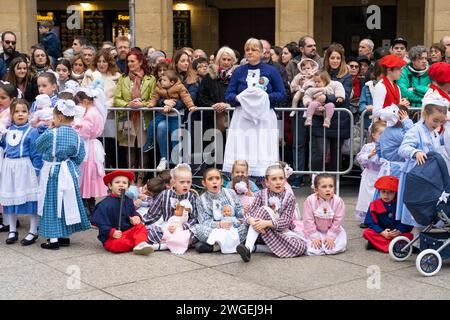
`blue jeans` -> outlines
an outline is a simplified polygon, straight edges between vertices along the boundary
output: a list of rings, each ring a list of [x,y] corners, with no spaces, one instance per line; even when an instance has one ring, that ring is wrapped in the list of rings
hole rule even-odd
[[[169,159],[168,155],[167,144],[167,138],[170,142],[170,148],[173,149],[178,143],[178,141],[172,141],[171,138],[172,134],[175,130],[179,129],[178,117],[167,117],[168,121],[166,123],[166,115],[161,113],[157,113],[155,119],[150,121],[147,132],[147,141],[146,146],[150,144],[154,144],[154,128],[156,125],[156,139],[159,147],[161,158]],[[169,136],[167,132],[169,128]]]

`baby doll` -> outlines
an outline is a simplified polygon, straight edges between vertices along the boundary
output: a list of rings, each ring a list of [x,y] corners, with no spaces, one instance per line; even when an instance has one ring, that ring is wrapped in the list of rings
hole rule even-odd
[[[235,176],[232,180],[232,185],[240,201],[244,208],[245,215],[248,211],[254,199],[254,194],[250,190],[248,177],[242,176]]]
[[[53,111],[52,104],[51,100],[49,96],[45,94],[41,94],[36,97],[35,103],[37,110],[32,116],[32,118],[30,121],[30,125],[35,128],[43,126],[47,126],[48,127],[53,119]]]
[[[265,91],[267,91],[267,87],[269,83],[269,79],[266,77],[261,77],[259,80],[258,85],[257,83],[256,87],[261,89]]]
[[[229,205],[225,205],[223,208],[223,218],[220,220],[225,221],[230,221],[233,223],[233,227],[240,227],[238,226],[242,223],[235,217],[232,207]]]

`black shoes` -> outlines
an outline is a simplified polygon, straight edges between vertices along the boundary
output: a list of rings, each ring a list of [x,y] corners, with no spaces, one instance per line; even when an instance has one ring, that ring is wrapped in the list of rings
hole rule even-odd
[[[362,229],[366,229],[369,227],[364,223],[362,223],[358,226]]]
[[[214,248],[213,245],[210,245],[204,242],[198,242],[195,246],[196,251],[199,253],[212,253]]]
[[[22,239],[20,243],[24,246],[28,246],[33,244],[37,241],[38,237],[38,235],[36,234],[30,233],[26,236],[31,235],[33,236],[33,239],[29,240],[25,239],[27,238]]]
[[[70,238],[58,238],[58,240],[59,246],[63,247],[67,247],[70,246]],[[47,242],[50,242],[50,239],[47,239]]]
[[[15,235],[12,237],[8,237],[6,240],[6,244],[10,245],[16,243],[18,240],[18,232],[9,232]]]
[[[251,253],[249,249],[243,244],[239,244],[236,248],[237,253],[239,254],[244,262],[249,262],[251,259]]]
[[[0,233],[5,232],[9,232],[10,228],[9,229],[9,225],[5,225],[2,223],[0,223]],[[21,221],[17,220],[16,228],[19,228],[20,226],[20,222]]]
[[[371,250],[375,249],[375,246],[369,241],[367,241],[366,246],[365,245],[366,250]]]
[[[53,250],[58,250],[60,246],[59,242],[52,243],[49,241],[45,242],[47,243],[42,243],[41,246],[42,249]]]

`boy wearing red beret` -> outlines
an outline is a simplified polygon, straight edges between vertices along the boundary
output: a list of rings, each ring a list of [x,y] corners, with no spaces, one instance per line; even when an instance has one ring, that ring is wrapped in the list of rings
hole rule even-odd
[[[375,188],[379,190],[381,198],[376,200],[371,203],[368,214],[366,215],[365,224],[369,227],[363,233],[363,237],[368,241],[366,245],[366,250],[375,249],[387,253],[389,252],[389,246],[391,241],[398,236],[404,236],[411,240],[414,238],[411,232],[413,227],[402,224],[400,221],[395,220],[398,185],[399,179],[393,176],[386,176],[379,178],[375,184]]]
[[[118,170],[105,175],[104,180],[105,185],[110,189],[110,194],[96,206],[91,219],[92,223],[98,227],[99,233],[98,238],[102,243],[105,249],[113,253],[120,253],[133,251],[136,254],[142,255],[152,253],[154,250],[148,242],[147,232],[140,215],[136,211],[134,205],[133,200],[125,196],[121,216],[120,213],[120,200],[121,190],[126,190],[134,179],[134,174],[131,172]]]

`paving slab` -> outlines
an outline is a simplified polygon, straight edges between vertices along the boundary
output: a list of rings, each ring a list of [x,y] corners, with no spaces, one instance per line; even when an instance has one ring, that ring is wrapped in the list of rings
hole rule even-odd
[[[73,295],[67,295],[65,296],[52,299],[53,300],[120,300],[112,295],[100,290],[92,290],[94,291],[85,292]]]
[[[264,285],[291,295],[297,292],[306,291],[340,282],[353,280],[365,276],[366,272],[366,268],[349,263],[325,257],[308,257],[306,256],[288,259],[281,259],[266,255],[257,253],[252,255],[252,260],[248,263],[241,262],[220,266],[214,267],[214,269],[228,273],[236,277],[258,283],[263,280]]]
[[[398,271],[392,272],[393,275],[409,279],[427,284],[445,288],[450,289],[450,261],[448,260],[443,261],[442,269],[435,276],[429,277],[422,276],[416,268],[415,263],[417,255],[413,255],[410,259],[413,266]]]
[[[72,266],[79,266],[81,270],[81,280],[98,288],[103,288],[152,278],[202,268],[201,265],[180,258],[167,252],[157,252],[147,256],[134,255],[134,253],[114,254],[104,251],[103,253],[94,255],[78,257],[49,262],[49,265],[59,270],[63,271]]]
[[[400,269],[403,269],[413,265],[414,264],[413,260],[409,260],[402,262],[397,262],[392,260],[388,254],[384,253],[374,250],[367,251],[364,247],[366,240],[361,238],[359,239],[349,240],[347,244],[347,251],[343,253],[337,255],[329,256],[329,258],[352,263],[363,266],[367,267],[372,266],[378,266],[383,271],[387,272]]]
[[[40,263],[36,260],[30,258],[25,255],[18,252],[12,249],[11,246],[20,246],[20,244],[16,244],[9,246],[0,246],[0,270],[4,268],[14,267],[19,268],[29,265]],[[1,270],[0,273],[1,275]]]
[[[36,264],[34,265],[23,266],[19,268],[16,267],[2,268],[1,273],[2,284],[0,287],[0,297],[7,300],[11,299],[28,300],[35,299],[39,300],[43,299],[45,300],[71,294],[75,294],[80,293],[94,289],[94,288],[79,281],[75,278],[69,276],[74,274],[72,273],[65,274],[43,264]]]
[[[175,274],[139,282],[109,288],[105,288],[105,291],[123,299],[135,299],[135,298],[152,300],[156,299],[167,300],[165,299],[186,300],[196,299],[205,300],[238,300],[242,299],[259,300],[275,299],[286,295],[285,293],[277,291],[249,281],[242,280],[212,269],[204,269]]]
[[[380,289],[367,285],[368,281],[371,285],[374,283],[366,278],[362,278],[347,282],[324,287],[320,289],[295,294],[295,296],[305,299],[312,300],[344,299],[363,300],[395,300],[399,299],[406,300],[446,300],[450,299],[450,290],[429,285],[420,282],[386,274],[381,276]]]
[[[238,254],[223,254],[219,252],[216,252],[208,254],[200,254],[193,249],[188,251],[183,255],[179,257],[202,265],[207,267],[211,267],[215,266],[228,264],[240,261],[242,260]]]

